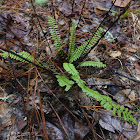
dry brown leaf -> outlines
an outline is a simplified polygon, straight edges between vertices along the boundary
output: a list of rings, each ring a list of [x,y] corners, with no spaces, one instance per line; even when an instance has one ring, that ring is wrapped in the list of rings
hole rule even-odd
[[[113,5],[120,7],[126,7],[127,5],[130,1],[131,0],[116,0],[115,4]],[[114,3],[114,0],[113,1]]]
[[[140,120],[138,124],[137,132],[134,138],[134,140],[139,140],[140,138]]]
[[[113,58],[115,58],[121,56],[121,52],[119,51],[111,51],[111,53],[109,55]]]
[[[136,44],[129,43],[131,44],[126,44],[125,47],[127,50],[128,51],[134,53],[136,53],[138,49],[139,45],[138,47]]]

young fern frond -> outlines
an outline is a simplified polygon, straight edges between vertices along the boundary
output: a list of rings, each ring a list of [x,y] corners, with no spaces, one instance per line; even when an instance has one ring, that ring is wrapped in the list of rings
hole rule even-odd
[[[79,65],[82,66],[91,66],[101,68],[105,68],[107,66],[101,62],[93,61],[86,61],[84,62],[83,62]]]
[[[59,49],[61,46],[61,39],[60,35],[58,31],[58,27],[56,22],[54,18],[50,16],[48,18],[49,27],[51,35],[54,41],[55,46],[56,44],[56,49]]]
[[[77,48],[74,52],[70,57],[69,61],[71,64],[74,60],[75,61],[84,54],[93,46],[95,45],[100,38],[102,34],[104,31],[105,30],[101,27],[99,27],[99,28],[94,34],[94,35],[91,40],[90,40],[83,42],[81,46]]]
[[[92,46],[94,46],[101,37],[103,32],[104,32],[104,29],[101,27],[98,28],[98,29],[94,34],[91,40],[89,40],[89,43],[83,52],[84,55]]]
[[[48,69],[49,67],[44,63],[42,63],[35,59],[34,58],[30,53],[23,51],[18,53],[16,52],[12,53],[4,51],[5,50],[0,49],[0,51],[3,53],[0,53],[0,57],[1,56],[5,58],[11,57],[9,58],[14,59],[18,61],[28,63],[32,62],[35,63],[35,64],[41,66],[39,67],[44,67]]]
[[[70,27],[70,34],[71,32],[70,41],[69,48],[68,57],[72,56],[75,48],[76,32],[75,20],[73,20],[72,25],[72,27]]]
[[[71,63],[75,61],[79,58],[81,57],[79,56],[82,56],[84,50],[86,45],[88,45],[88,41],[87,41],[83,43],[81,43],[83,44],[74,51],[73,55],[70,56],[69,63]]]

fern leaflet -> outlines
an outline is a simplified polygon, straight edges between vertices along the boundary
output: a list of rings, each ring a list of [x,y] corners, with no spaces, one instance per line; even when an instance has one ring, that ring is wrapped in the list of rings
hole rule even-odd
[[[60,35],[58,31],[58,27],[56,22],[54,18],[50,16],[48,18],[49,27],[51,35],[54,41],[55,46],[56,44],[56,49],[59,49],[61,46],[61,39]]]
[[[82,57],[83,51],[86,45],[88,45],[88,41],[84,41],[86,42],[82,43],[82,45],[75,50],[73,54],[73,55],[70,56],[69,62],[72,63],[72,62],[77,60],[81,55]]]
[[[78,72],[75,68],[73,64],[67,63],[63,63],[63,66],[65,70],[69,73],[73,75],[78,75]]]
[[[65,91],[68,91],[74,83],[73,81],[68,79],[64,76],[62,76],[56,75],[57,80],[60,86],[62,87],[66,86]]]
[[[101,68],[105,68],[107,66],[101,62],[93,61],[86,61],[84,62],[83,62],[79,65],[82,66],[91,66]]]
[[[104,31],[105,30],[101,27],[97,28],[99,29],[94,33],[94,35],[90,41],[89,39],[89,43],[87,47],[85,46],[86,47],[83,53],[84,55],[88,50],[89,49],[96,44],[99,39],[100,39],[102,34]]]

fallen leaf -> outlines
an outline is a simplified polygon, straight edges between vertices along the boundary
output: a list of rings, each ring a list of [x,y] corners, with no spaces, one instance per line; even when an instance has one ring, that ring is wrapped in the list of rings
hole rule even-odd
[[[121,54],[121,52],[119,51],[112,51],[110,54],[111,57],[115,58],[120,56]]]
[[[18,122],[17,123],[17,127],[18,127],[20,131],[24,128],[25,128],[26,124],[27,126],[27,121],[22,120]]]
[[[120,7],[126,7],[130,1],[131,0],[116,0],[115,4],[113,5]],[[113,1],[114,3],[114,0]]]
[[[136,140],[140,139],[140,122],[139,120],[137,131],[136,136],[135,134],[134,140]]]
[[[140,64],[137,62],[134,63],[135,69],[137,74],[140,75]]]
[[[101,126],[103,128],[114,133],[115,133],[115,130],[117,130],[121,132],[122,132],[123,128],[122,128],[119,120],[117,120],[117,118],[110,116],[111,114],[111,112],[105,112],[105,114],[102,114],[101,117],[102,119],[99,120],[99,123]],[[110,115],[107,115],[108,114]]]
[[[75,124],[74,132],[75,136],[75,139],[82,140],[89,131],[89,127],[83,124],[82,122],[76,121]]]
[[[133,90],[128,97],[130,100],[135,100],[135,94],[134,90]]]
[[[125,47],[128,51],[133,53],[137,52],[138,48],[138,46],[134,44],[133,44],[129,43],[131,44],[126,44]]]
[[[48,135],[52,140],[64,140],[65,139],[64,136],[63,131],[62,133],[61,129],[57,128],[58,127],[49,122],[46,122],[46,126]]]

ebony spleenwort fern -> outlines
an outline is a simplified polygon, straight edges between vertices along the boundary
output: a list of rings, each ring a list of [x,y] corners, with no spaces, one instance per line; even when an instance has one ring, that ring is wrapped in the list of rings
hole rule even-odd
[[[93,61],[86,61],[84,62],[83,62],[79,65],[82,66],[91,66],[101,68],[105,68],[107,66],[101,62]]]
[[[82,90],[87,95],[94,98],[98,101],[100,101],[100,104],[107,110],[112,110],[113,115],[116,115],[116,111],[117,112],[119,117],[121,117],[122,114],[124,118],[124,120],[129,121],[129,120],[137,124],[136,120],[132,117],[132,112],[128,110],[128,108],[123,107],[125,106],[116,105],[112,100],[110,97],[102,95],[98,92],[93,90],[86,86],[85,87],[85,82],[81,79],[78,72],[75,68],[75,66],[71,63],[75,61],[84,54],[93,46],[96,44],[101,37],[103,32],[104,32],[104,29],[100,27],[98,29],[94,34],[94,36],[90,40],[83,42],[81,46],[79,46],[75,51],[75,44],[76,36],[75,29],[76,31],[75,25],[75,21],[73,21],[72,26],[70,29],[71,36],[70,37],[70,42],[68,55],[69,63],[63,63],[63,66],[66,71],[73,76],[69,77],[74,81],[72,81],[68,79],[64,76],[56,75],[58,83],[62,87],[66,86],[65,91],[67,91],[71,88],[75,80],[75,82]],[[106,65],[101,62],[88,61],[80,64],[80,66],[90,66],[102,68],[106,67]],[[54,36],[53,33],[54,32],[51,32],[52,36]],[[56,34],[55,31],[54,34]]]
[[[75,24],[75,20],[73,20],[72,25],[72,27],[70,29],[70,42],[68,55],[69,59],[69,63],[71,63],[75,61],[87,52],[91,47],[95,45],[100,38],[102,34],[104,31],[105,30],[101,27],[99,27],[97,31],[96,30],[92,38],[92,39],[89,40],[82,43],[81,46],[79,46],[75,51],[75,45],[76,35],[75,31],[76,29]],[[48,20],[50,32],[55,44],[57,49],[61,48],[61,40],[60,35],[58,31],[58,27],[56,22],[54,18],[52,17],[48,17]]]

